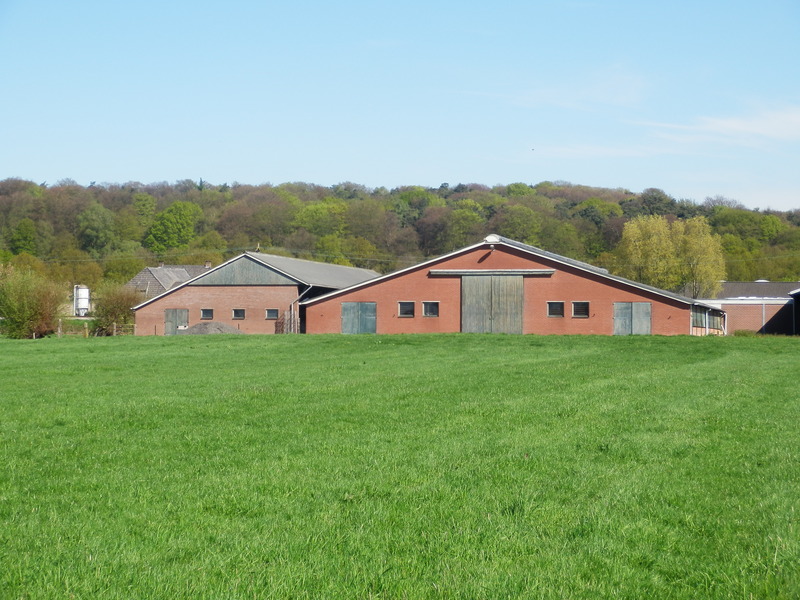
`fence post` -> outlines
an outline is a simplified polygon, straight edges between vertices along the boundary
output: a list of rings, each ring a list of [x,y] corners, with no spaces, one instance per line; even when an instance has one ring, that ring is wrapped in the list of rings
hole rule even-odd
[[[60,319],[58,320],[58,324],[57,337],[60,339],[62,336],[62,319]]]
[[[114,322],[112,328],[112,336],[116,336],[117,334],[117,326],[116,322]]]
[[[88,323],[86,322],[84,322],[84,338],[88,338]]]

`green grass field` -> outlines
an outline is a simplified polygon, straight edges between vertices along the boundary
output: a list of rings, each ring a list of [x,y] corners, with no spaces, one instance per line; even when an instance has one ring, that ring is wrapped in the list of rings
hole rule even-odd
[[[181,336],[166,338],[0,340],[0,598],[193,598],[800,598],[800,338],[572,337],[438,335],[434,336]]]

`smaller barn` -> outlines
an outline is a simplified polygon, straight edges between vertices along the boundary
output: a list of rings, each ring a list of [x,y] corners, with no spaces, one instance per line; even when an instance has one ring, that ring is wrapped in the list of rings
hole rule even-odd
[[[134,276],[126,285],[135,289],[140,292],[145,300],[149,300],[194,278],[208,271],[211,267],[211,262],[204,265],[166,265],[162,263],[156,267],[146,267]]]
[[[376,271],[254,252],[246,252],[214,268],[203,268],[202,272],[181,282],[173,282],[166,290],[134,307],[136,335],[174,335],[200,323],[222,323],[243,332],[264,334],[298,332],[300,328],[297,306],[300,301],[360,283],[378,276]]]
[[[532,334],[591,334],[614,335],[647,334],[672,335],[724,334],[724,314],[722,310],[693,299],[612,275],[606,270],[496,235],[490,235],[479,243],[411,267],[301,302],[306,333],[385,333],[482,332]]]
[[[800,282],[775,282],[764,280],[747,282],[723,282],[721,290],[715,298],[701,300],[725,312],[727,316],[727,333],[745,330],[765,334],[796,335],[800,326],[798,322],[797,307],[795,300],[800,287]]]

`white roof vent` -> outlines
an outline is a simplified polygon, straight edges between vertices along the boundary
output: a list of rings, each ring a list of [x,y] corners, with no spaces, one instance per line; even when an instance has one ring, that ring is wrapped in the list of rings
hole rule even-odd
[[[500,242],[501,237],[495,234],[490,234],[485,238],[484,242],[489,243],[496,243]]]

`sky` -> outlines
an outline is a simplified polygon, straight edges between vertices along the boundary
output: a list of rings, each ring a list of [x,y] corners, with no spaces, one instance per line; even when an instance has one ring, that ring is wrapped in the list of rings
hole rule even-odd
[[[754,209],[800,210],[800,0],[673,0],[667,3],[638,0],[390,0],[281,0],[136,0],[0,0],[0,179],[14,177],[51,184],[69,178],[81,184],[203,180],[213,184],[306,182],[327,186],[350,181],[370,188],[468,183],[489,185],[559,181],[638,192],[657,187],[675,198],[699,201],[720,195]]]

